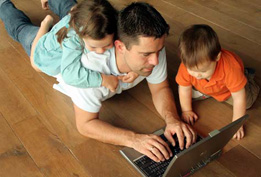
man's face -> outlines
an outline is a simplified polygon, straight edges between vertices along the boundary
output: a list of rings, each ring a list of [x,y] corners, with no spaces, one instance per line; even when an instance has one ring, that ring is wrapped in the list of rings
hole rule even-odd
[[[165,35],[163,37],[155,39],[154,37],[139,37],[139,43],[137,44],[133,44],[129,50],[126,47],[123,54],[123,59],[125,63],[130,69],[132,71],[142,76],[148,76],[152,73],[153,69],[159,62],[159,53],[163,48],[164,47]]]

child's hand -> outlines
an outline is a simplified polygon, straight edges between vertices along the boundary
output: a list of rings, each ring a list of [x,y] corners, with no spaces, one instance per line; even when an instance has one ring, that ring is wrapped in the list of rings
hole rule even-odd
[[[118,86],[119,81],[117,76],[109,75],[101,74],[102,78],[102,86],[103,86],[107,88],[112,92],[115,92]]]
[[[244,136],[244,130],[243,126],[241,126],[238,131],[237,131],[233,137],[235,139],[239,140],[243,138]]]
[[[123,76],[118,76],[119,79],[126,83],[132,83],[139,75],[137,73],[133,72],[129,72],[127,75]]]
[[[193,125],[195,121],[199,120],[198,119],[198,116],[192,111],[185,111],[183,112],[182,113],[182,119],[187,123],[191,125]]]

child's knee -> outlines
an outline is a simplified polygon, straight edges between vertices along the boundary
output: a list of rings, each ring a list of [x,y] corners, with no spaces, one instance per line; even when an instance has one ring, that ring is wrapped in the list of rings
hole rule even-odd
[[[40,72],[42,72],[40,69],[33,64],[31,64],[31,65],[35,71]]]
[[[34,70],[38,72],[42,72],[34,63],[34,61],[32,57],[30,57],[30,59],[31,65]]]
[[[251,80],[248,80],[248,82],[245,87],[246,93],[246,109],[247,109],[251,108],[254,103],[256,100],[259,94],[260,90],[260,88],[258,84],[252,79],[253,80],[249,79]]]

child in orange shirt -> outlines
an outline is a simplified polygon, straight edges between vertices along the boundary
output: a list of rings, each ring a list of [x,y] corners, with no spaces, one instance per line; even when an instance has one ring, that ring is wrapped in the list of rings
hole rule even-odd
[[[212,97],[221,102],[225,101],[226,102],[233,105],[233,116],[232,121],[237,119],[246,114],[246,109],[250,108],[258,96],[259,88],[256,84],[253,79],[254,70],[248,69],[246,77],[242,60],[236,55],[229,51],[222,49],[221,48],[218,37],[214,30],[207,25],[194,25],[183,32],[179,40],[179,50],[182,63],[181,63],[176,77],[176,81],[179,85],[179,96],[182,113],[182,119],[186,122],[192,124],[198,119],[197,115],[192,109],[192,98],[198,97],[203,98]],[[243,125],[233,137],[239,140],[244,137]]]

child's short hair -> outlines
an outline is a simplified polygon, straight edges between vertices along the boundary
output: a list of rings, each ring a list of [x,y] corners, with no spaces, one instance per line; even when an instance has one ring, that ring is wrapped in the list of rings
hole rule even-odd
[[[216,33],[210,26],[202,24],[196,24],[198,25],[193,25],[191,26],[183,32],[179,40],[179,44],[178,45],[180,57],[182,62],[186,67],[191,68],[199,66],[197,65],[206,61],[215,61],[218,55],[221,50],[221,48],[218,37]]]

